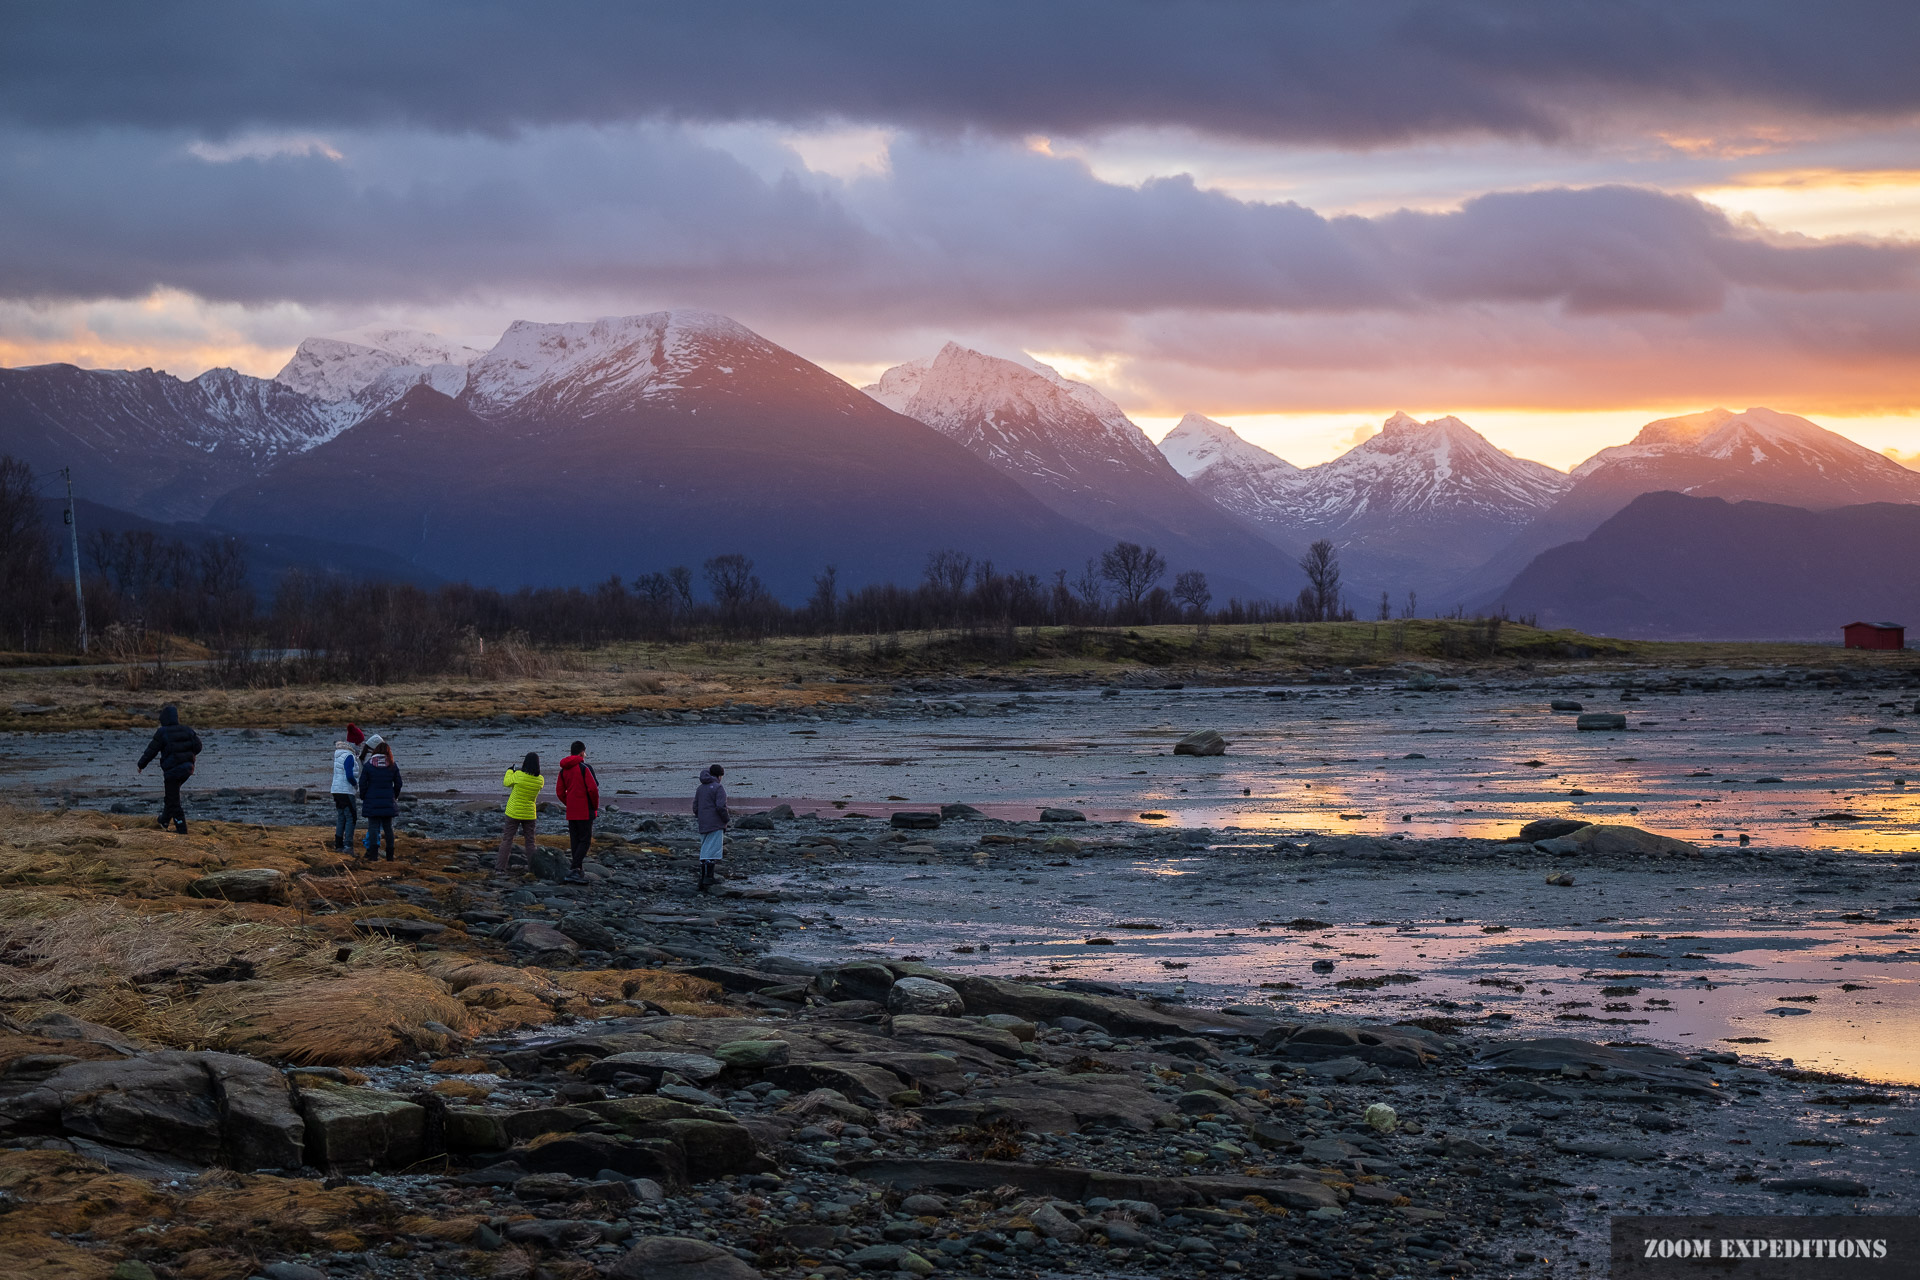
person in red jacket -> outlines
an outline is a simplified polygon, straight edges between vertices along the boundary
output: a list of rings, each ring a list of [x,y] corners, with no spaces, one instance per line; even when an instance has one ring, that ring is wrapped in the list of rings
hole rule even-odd
[[[583,864],[591,844],[593,824],[598,814],[600,797],[596,774],[584,758],[585,744],[577,740],[571,744],[571,754],[561,761],[556,794],[565,806],[571,846],[571,869],[565,880],[570,883],[584,883]]]

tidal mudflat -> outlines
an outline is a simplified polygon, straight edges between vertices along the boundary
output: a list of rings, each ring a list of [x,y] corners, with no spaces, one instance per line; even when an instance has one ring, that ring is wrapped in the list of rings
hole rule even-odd
[[[219,1218],[205,1165],[240,1159],[259,1194],[335,1196],[296,1232],[237,1227],[234,1276],[272,1260],[348,1275],[589,1274],[620,1254],[691,1275],[833,1277],[879,1271],[1004,1276],[1562,1274],[1602,1265],[1612,1212],[1914,1212],[1920,1179],[1913,1056],[1920,869],[1900,774],[1912,703],[1899,693],[1794,682],[1667,691],[1638,675],[1625,732],[1581,732],[1547,698],[1618,708],[1620,686],[894,694],[824,719],[737,711],[696,721],[394,726],[410,785],[398,863],[354,866],[326,849],[315,806],[328,732],[217,732],[191,801],[192,834],[176,844],[135,817],[151,799],[126,779],[123,734],[11,739],[3,767],[42,803],[13,823],[5,951],[15,972],[57,993],[60,929],[25,930],[23,912],[61,919],[108,895],[142,934],[230,926],[199,964],[113,977],[111,1000],[9,1006],[15,1053],[0,1093],[0,1174],[18,1204],[0,1233],[59,1221],[48,1259],[143,1258],[170,1269],[209,1244],[186,1225]],[[561,858],[491,880],[496,758],[559,746],[586,737],[612,800],[587,886],[556,884]],[[368,964],[407,992],[357,1057],[281,1062],[246,1036],[300,990],[307,1021],[367,1008]],[[711,758],[727,761],[738,813],[791,806],[736,829],[719,893],[693,891],[694,829],[671,783]],[[185,1139],[140,1120],[144,1090],[226,1071],[253,1081],[245,1114],[216,1105]],[[62,1206],[103,1177],[182,1227],[136,1235]],[[1514,839],[1525,821],[1566,816],[1662,833],[1559,846]],[[1225,733],[1227,756],[1172,756],[1172,740],[1197,727]],[[106,1073],[129,1103],[111,1117],[90,1106]],[[73,1008],[147,1030],[145,1042],[58,1010]]]

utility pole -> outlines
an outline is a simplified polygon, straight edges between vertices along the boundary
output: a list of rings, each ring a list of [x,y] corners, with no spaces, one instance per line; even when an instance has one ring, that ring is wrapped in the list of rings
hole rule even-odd
[[[69,529],[79,630],[80,651],[83,655],[87,654],[89,641],[87,620],[83,595],[76,515],[72,487],[70,468],[62,468],[62,474],[66,481],[67,493],[67,504],[65,512],[65,522]]]

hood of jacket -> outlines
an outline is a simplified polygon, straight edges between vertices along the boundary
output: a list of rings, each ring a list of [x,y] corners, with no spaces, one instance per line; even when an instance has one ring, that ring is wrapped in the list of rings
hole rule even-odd
[[[570,767],[578,767],[584,764],[585,758],[583,754],[574,754],[564,757],[560,762],[560,768],[564,770]]]
[[[699,781],[700,785],[708,785],[716,782],[717,780],[711,772],[703,769],[699,776]]]
[[[164,727],[173,726],[179,724],[179,718],[177,708],[174,704],[166,704],[159,713],[159,724]]]

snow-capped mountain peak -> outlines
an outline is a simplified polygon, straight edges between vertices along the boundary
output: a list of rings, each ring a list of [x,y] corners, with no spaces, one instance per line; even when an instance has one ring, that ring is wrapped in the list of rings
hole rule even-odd
[[[770,380],[796,379],[818,388],[818,369],[728,317],[699,309],[676,310],[571,323],[514,322],[494,347],[469,367],[465,400],[470,408],[484,416],[565,411],[586,414],[630,407],[636,400],[662,402],[693,393],[716,393],[749,399],[772,393]]]
[[[1456,417],[1446,416],[1423,422],[1398,412],[1384,422],[1382,430],[1333,461],[1302,471],[1297,487],[1300,517],[1309,523],[1338,525],[1365,515],[1445,517],[1471,514],[1516,526],[1552,504],[1572,484],[1569,476],[1552,468],[1506,454]]]
[[[1191,481],[1211,468],[1229,467],[1262,475],[1284,476],[1297,473],[1300,469],[1271,452],[1243,439],[1230,427],[1197,413],[1188,413],[1159,443],[1159,449],[1176,471]]]
[[[372,328],[335,336],[316,336],[305,339],[273,380],[319,401],[347,401],[390,370],[410,366],[424,368],[441,365],[465,366],[483,354],[475,348],[454,344],[434,334],[404,329]]]
[[[1767,469],[1805,470],[1835,478],[1855,473],[1864,483],[1901,481],[1900,467],[1884,456],[1800,416],[1756,406],[1736,413],[1723,408],[1648,423],[1628,444],[1604,448],[1572,470],[1574,479],[1583,479],[1605,468],[1665,457],[1687,456]]]
[[[931,360],[895,366],[865,390],[868,395],[941,431],[1008,470],[1021,474],[1070,476],[1083,468],[1165,464],[1149,438],[1112,401],[1093,388],[1066,378],[1030,357],[1019,361],[995,356],[949,342]]]

